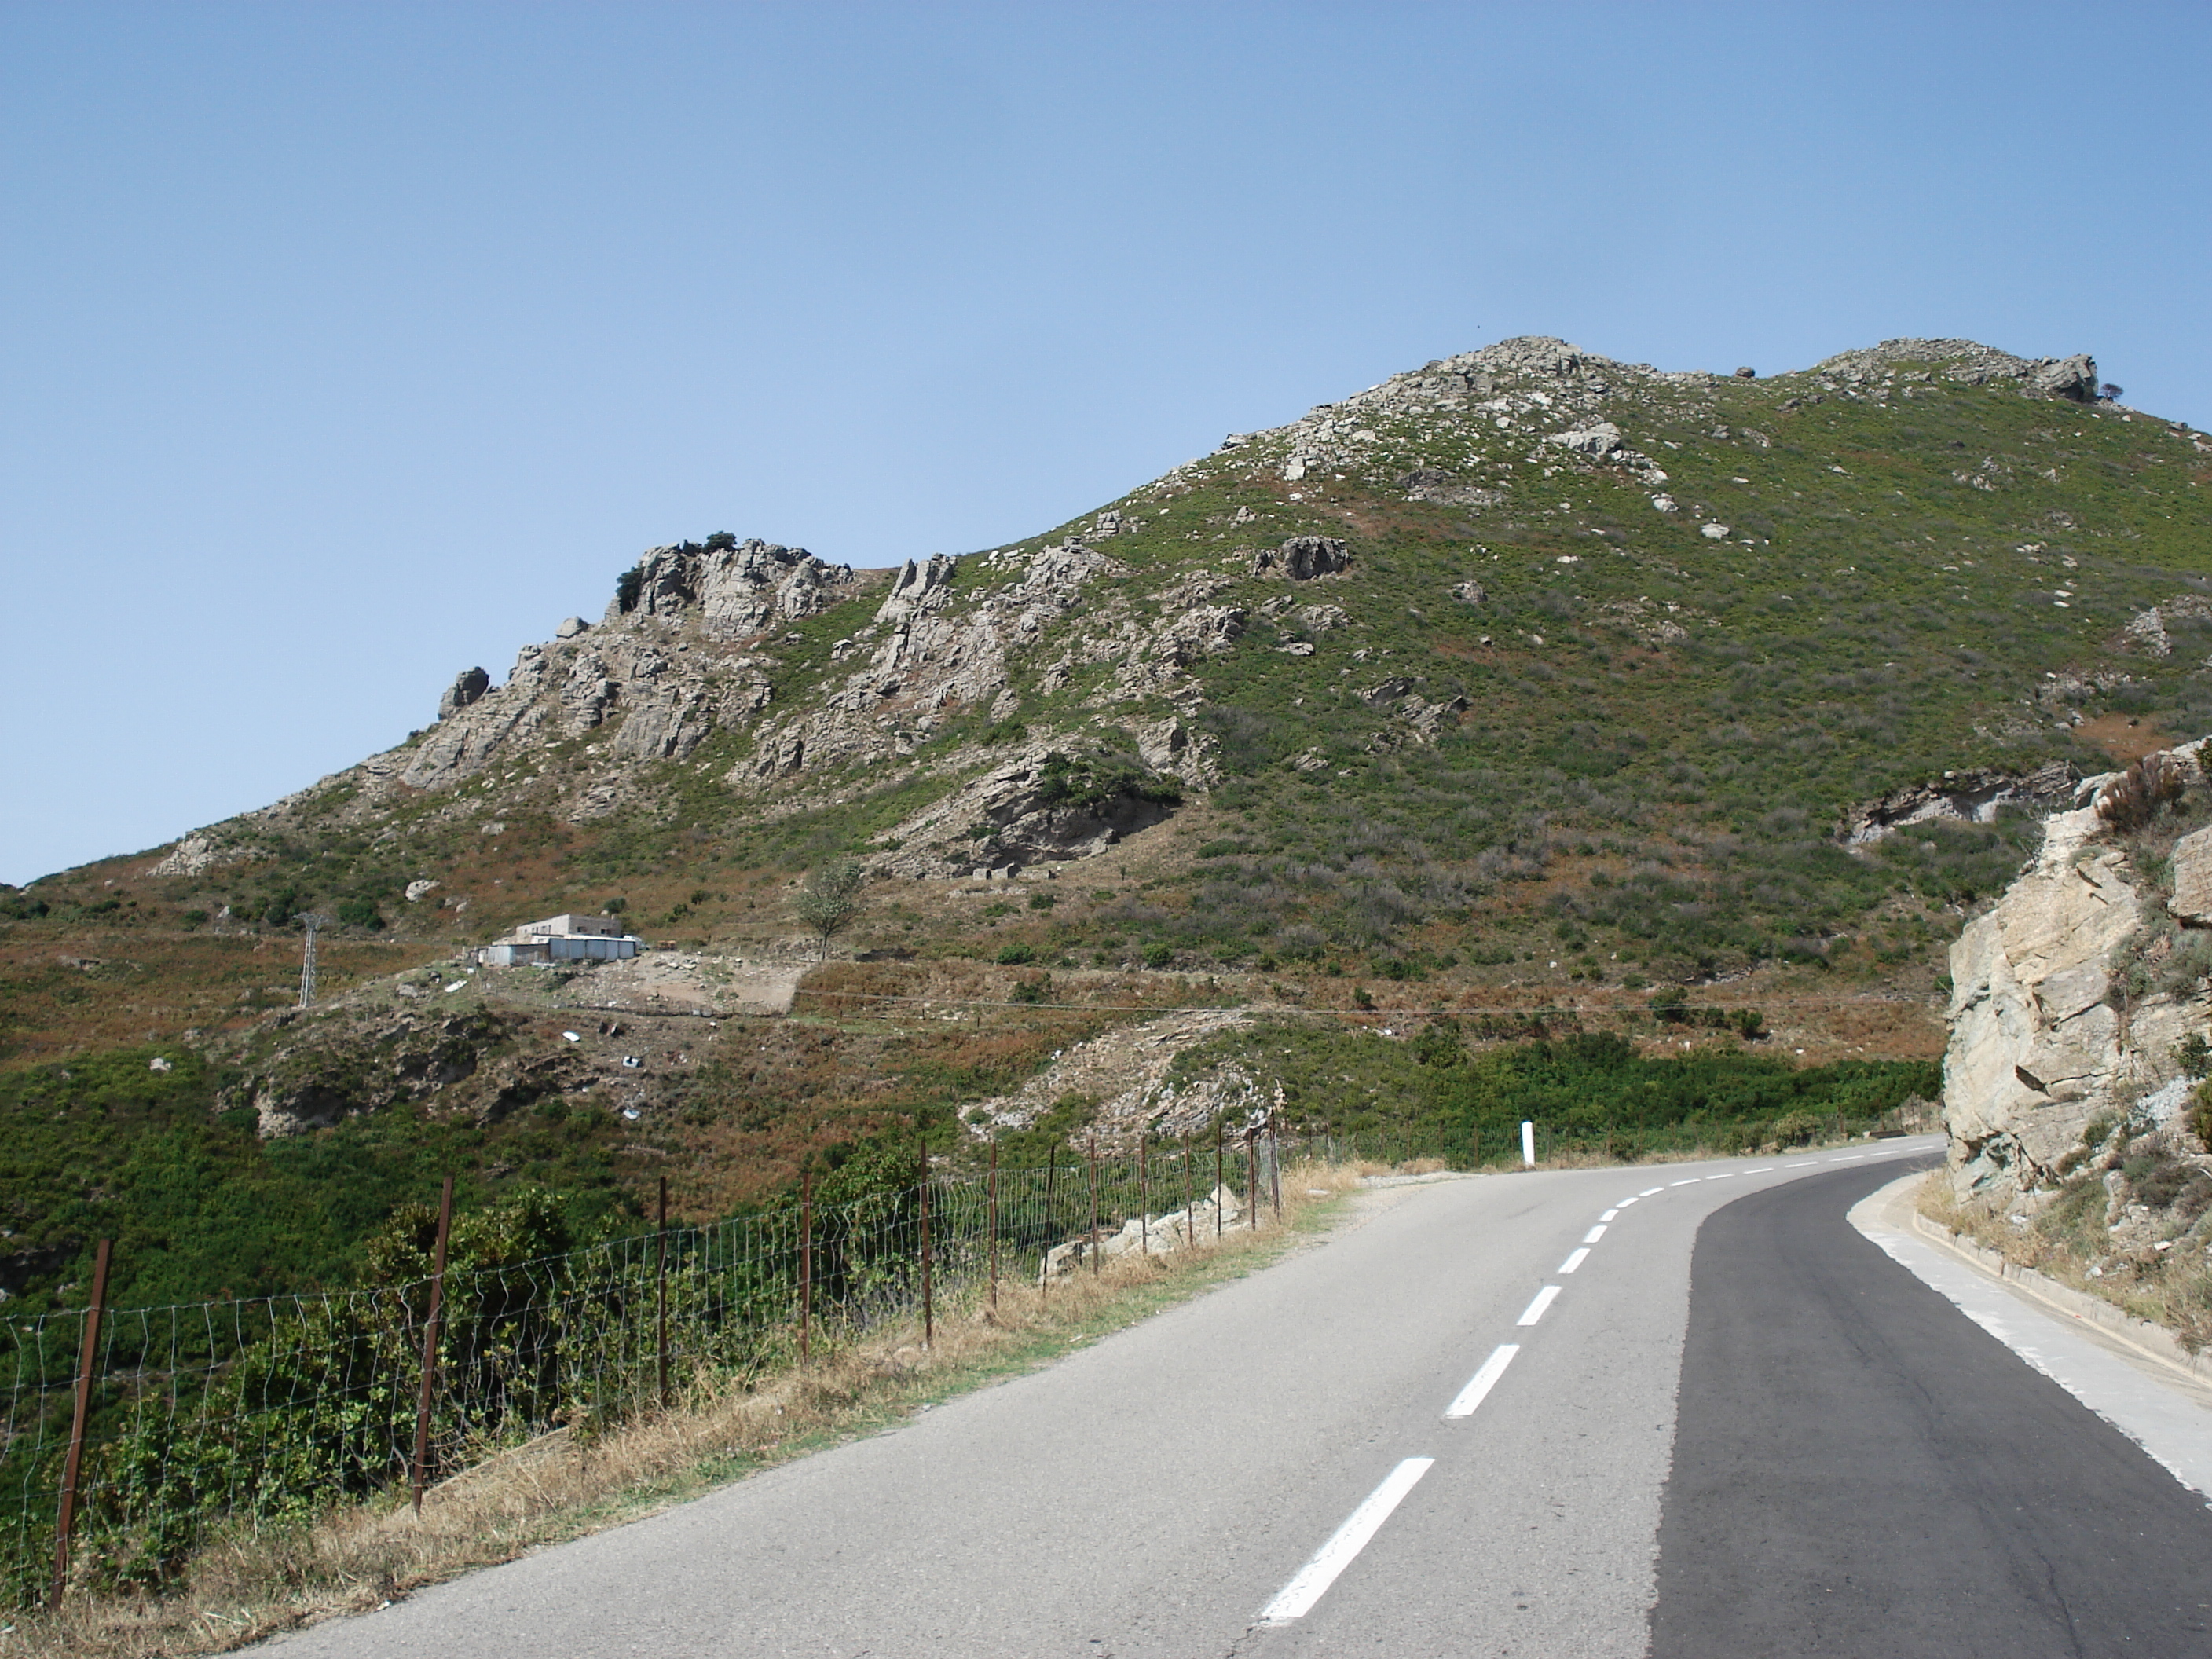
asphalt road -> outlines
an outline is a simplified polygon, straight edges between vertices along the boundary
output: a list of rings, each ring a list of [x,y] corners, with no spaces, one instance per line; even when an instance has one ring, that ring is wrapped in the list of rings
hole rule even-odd
[[[1743,1198],[1708,1219],[1693,1250],[1689,1325],[1678,1401],[1674,1471],[1664,1494],[1653,1650],[1656,1659],[1709,1659],[1711,1655],[1816,1655],[1879,1659],[2041,1659],[2044,1655],[2212,1655],[2212,1511],[2142,1450],[1857,1234],[1844,1218],[1873,1179],[1841,1170]]]
[[[772,1471],[664,1516],[533,1556],[272,1644],[281,1656],[926,1656],[1204,1659],[1208,1656],[1712,1656],[1849,1653],[2041,1654],[2054,1633],[2091,1632],[2063,1653],[2207,1651],[2200,1608],[2176,1599],[2174,1563],[2212,1564],[2202,1501],[1845,1225],[1844,1210],[1926,1149],[1891,1145],[1878,1152],[1623,1170],[1541,1172],[1394,1188],[1328,1241],[1028,1375],[942,1406],[890,1432]],[[1972,1396],[1948,1378],[1961,1353],[1977,1367]],[[2038,1549],[2064,1561],[2035,1577]]]

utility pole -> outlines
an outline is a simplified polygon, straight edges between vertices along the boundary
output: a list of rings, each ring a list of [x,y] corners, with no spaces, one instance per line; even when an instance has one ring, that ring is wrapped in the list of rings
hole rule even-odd
[[[317,957],[316,953],[318,929],[331,921],[331,917],[311,911],[300,914],[295,918],[304,924],[305,938],[298,1006],[302,1009],[313,1006],[315,995]]]

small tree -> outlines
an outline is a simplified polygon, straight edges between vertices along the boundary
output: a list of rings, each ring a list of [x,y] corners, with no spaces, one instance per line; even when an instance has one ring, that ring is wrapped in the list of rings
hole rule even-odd
[[[796,915],[820,936],[822,958],[826,960],[831,938],[850,923],[861,909],[861,891],[866,878],[865,867],[857,860],[846,857],[819,865],[809,872],[792,902]]]

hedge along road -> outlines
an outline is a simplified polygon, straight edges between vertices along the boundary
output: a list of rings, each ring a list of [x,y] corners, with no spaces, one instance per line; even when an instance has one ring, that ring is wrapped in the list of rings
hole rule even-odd
[[[1750,1442],[1717,1432],[1711,1413],[1685,1412],[1683,1451],[1715,1467],[1674,1470],[1679,1380],[1711,1388],[1709,1355],[1769,1329],[1785,1351],[1809,1341],[1831,1367],[1833,1345],[1731,1281],[1711,1291],[1699,1227],[1732,1200],[1755,1194],[1783,1218],[1718,1248],[1754,1284],[1787,1237],[1856,1266],[1792,1281],[1856,1309],[1871,1278],[1917,1283],[1842,1222],[1848,1204],[1931,1148],[1927,1141],[1788,1158],[1488,1176],[1379,1191],[1330,1239],[1033,1373],[945,1404],[890,1432],[773,1470],[656,1518],[567,1545],[270,1644],[287,1659],[327,1656],[1005,1656],[1644,1655],[1657,1594],[1662,1639],[1702,1639],[1727,1555],[1801,1580],[1826,1557],[1757,1556],[1762,1534],[1728,1528],[1729,1473],[1773,1449],[1848,1430],[1855,1458],[1898,1461],[1911,1479],[1849,1486],[1852,1540],[1883,1532],[1857,1511],[1875,1490],[1905,1505],[1891,1530],[1923,1529],[1929,1504],[1927,1424],[1811,1421],[1767,1413]],[[1753,1648],[1712,1642],[1702,1652],[1907,1652],[1865,1631],[1861,1646],[1838,1645],[1815,1608]],[[1921,1318],[1887,1362],[1909,1393],[1940,1383],[1913,1367],[1952,1364],[1942,1319]],[[2159,1524],[2202,1527],[2205,1513],[2179,1485],[2124,1440],[2118,1445],[2176,1494]],[[2112,1433],[2064,1395],[2047,1418],[2059,1440]],[[1969,1635],[1987,1603],[1958,1607],[1951,1654],[1996,1651]],[[1935,1310],[2017,1370],[2027,1368],[1940,1299]],[[1828,1536],[1815,1490],[1790,1540]],[[2108,1446],[2094,1453],[2101,1475],[2131,1466]],[[2002,1486],[1968,1491],[1971,1502],[2011,1502]],[[1772,1506],[1744,1512],[1754,1529],[1772,1525]],[[1717,1351],[1706,1307],[1722,1309]],[[2212,1555],[2185,1531],[2176,1547]]]

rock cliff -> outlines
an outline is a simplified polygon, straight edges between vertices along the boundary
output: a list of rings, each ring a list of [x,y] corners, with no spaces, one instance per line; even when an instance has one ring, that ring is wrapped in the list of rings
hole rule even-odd
[[[2212,1008],[2212,830],[2196,828],[2212,810],[2206,787],[2207,739],[2148,757],[2136,768],[2083,781],[2070,807],[2047,818],[2040,853],[1991,910],[1970,923],[1953,946],[1944,1109],[1951,1173],[1960,1198],[1997,1199],[2050,1187],[2081,1161],[2085,1140],[2103,1140],[2102,1123],[2179,1132],[2192,1092],[2176,1049],[2203,1029]],[[2120,810],[2146,775],[2155,781],[2146,809]]]

